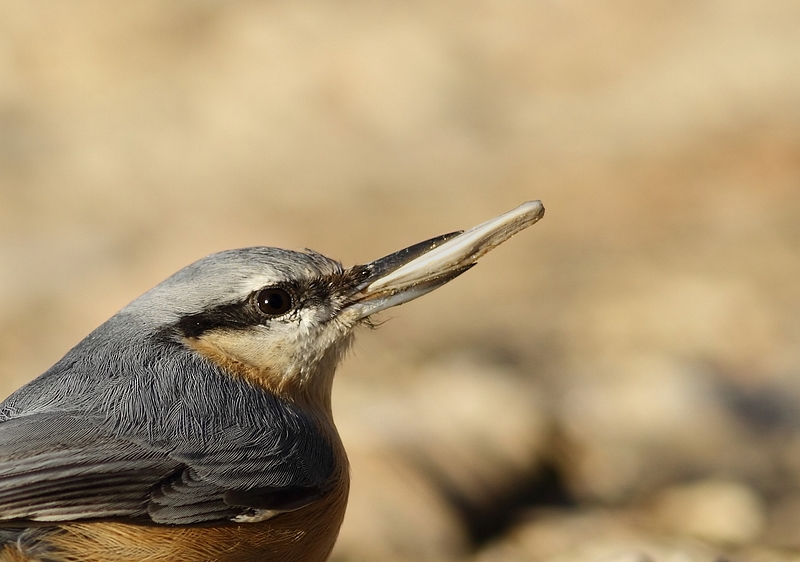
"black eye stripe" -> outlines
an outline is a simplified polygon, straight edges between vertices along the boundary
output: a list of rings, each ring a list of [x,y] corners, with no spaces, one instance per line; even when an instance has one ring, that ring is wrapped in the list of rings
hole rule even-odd
[[[270,319],[281,315],[290,310],[290,307],[282,312],[263,313],[259,305],[258,296],[265,290],[262,290],[241,302],[221,305],[196,314],[187,315],[179,320],[176,327],[183,336],[189,338],[196,338],[208,331],[221,328],[240,330],[259,325],[265,325]],[[280,293],[287,295],[290,306],[295,300],[287,290],[279,289]]]
[[[253,326],[268,326],[271,320],[308,306],[320,306],[327,302],[340,286],[345,290],[352,284],[349,278],[335,277],[322,277],[293,281],[270,287],[265,287],[256,291],[240,302],[220,305],[201,312],[184,316],[174,326],[178,333],[187,338],[197,338],[209,330],[222,329],[243,330]],[[274,298],[275,294],[270,295],[271,308],[266,312],[260,307],[259,296],[267,290],[276,291],[284,299],[288,297],[289,307],[284,311],[285,300],[280,307]]]
[[[220,306],[200,313],[186,316],[179,321],[177,327],[184,337],[195,338],[210,330],[220,328],[243,329],[263,323],[263,316],[248,302]]]

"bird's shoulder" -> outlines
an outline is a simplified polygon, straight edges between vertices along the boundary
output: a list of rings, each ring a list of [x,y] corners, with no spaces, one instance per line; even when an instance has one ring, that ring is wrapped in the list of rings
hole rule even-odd
[[[157,522],[189,523],[232,518],[265,509],[289,509],[325,494],[335,479],[338,437],[304,409],[251,384],[221,372],[218,367],[173,343],[158,339],[112,351],[104,348],[102,339],[90,337],[47,372],[0,403],[0,516],[4,519],[30,518],[147,517]]]

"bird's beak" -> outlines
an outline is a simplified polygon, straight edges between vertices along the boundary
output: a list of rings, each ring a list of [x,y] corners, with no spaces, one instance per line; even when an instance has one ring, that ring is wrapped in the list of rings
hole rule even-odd
[[[475,265],[479,258],[520,231],[530,226],[543,217],[545,208],[539,200],[525,203],[506,213],[466,231],[459,231],[437,237],[414,245],[362,266],[357,266],[351,270],[357,273],[358,281],[346,307],[356,314],[356,320],[363,319],[379,311],[408,302],[438,288]]]

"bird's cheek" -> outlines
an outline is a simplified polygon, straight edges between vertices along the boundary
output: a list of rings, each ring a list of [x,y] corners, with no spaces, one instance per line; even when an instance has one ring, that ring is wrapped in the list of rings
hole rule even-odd
[[[207,332],[198,338],[188,340],[187,345],[232,375],[242,376],[262,386],[271,387],[282,384],[283,379],[291,375],[294,354],[287,342],[277,339],[268,339],[266,334],[257,329],[242,331],[225,330]]]

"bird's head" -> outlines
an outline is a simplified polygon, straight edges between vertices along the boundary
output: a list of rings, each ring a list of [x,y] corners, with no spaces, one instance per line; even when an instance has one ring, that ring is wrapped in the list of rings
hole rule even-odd
[[[544,207],[537,201],[528,203],[468,231],[451,233],[414,245],[367,264],[344,269],[338,262],[311,251],[299,252],[263,247],[230,250],[208,256],[184,268],[129,305],[122,313],[148,318],[148,323],[168,331],[189,348],[222,367],[226,371],[292,400],[311,401],[329,408],[330,392],[335,367],[350,345],[354,328],[379,311],[410,301],[443,285],[473,266],[479,257],[543,216]]]

